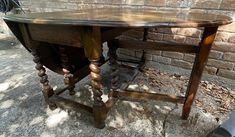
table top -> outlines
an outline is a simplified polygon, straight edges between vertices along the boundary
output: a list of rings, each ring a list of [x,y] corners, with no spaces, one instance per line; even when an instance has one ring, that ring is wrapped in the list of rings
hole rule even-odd
[[[26,23],[45,24],[53,24],[74,25],[91,26],[114,27],[203,27],[218,26],[228,24],[232,22],[232,18],[222,15],[209,14],[201,13],[195,13],[190,11],[170,10],[163,10],[140,8],[94,8],[90,9],[83,9],[72,11],[53,12],[39,13],[16,14],[6,15],[3,19],[18,22]]]

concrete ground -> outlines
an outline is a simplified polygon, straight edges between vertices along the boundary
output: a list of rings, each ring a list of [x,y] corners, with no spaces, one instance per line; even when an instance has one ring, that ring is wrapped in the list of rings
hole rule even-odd
[[[31,56],[20,44],[15,44],[5,40],[1,40],[0,45],[0,133],[0,137],[52,137],[77,136],[83,136],[88,137],[93,136],[102,137],[100,136],[115,137],[133,136],[146,137],[203,137],[214,128],[224,121],[235,104],[235,95],[233,90],[219,86],[210,82],[204,81],[201,84],[198,95],[193,107],[192,111],[188,120],[181,120],[180,115],[181,115],[182,105],[157,101],[152,101],[148,102],[144,101],[140,102],[122,101],[118,101],[111,110],[106,121],[106,127],[100,130],[93,127],[93,119],[89,114],[81,112],[66,111],[59,109],[52,111],[47,107],[43,99],[37,76]],[[164,72],[151,68],[143,70],[145,71],[138,75],[131,84],[130,89],[134,88],[140,90],[140,92],[154,92],[157,90],[162,93],[171,93],[183,95],[187,84],[187,77],[179,75]],[[68,92],[62,94],[67,97],[86,104],[91,105],[91,95],[89,83],[89,79],[86,78],[76,85],[76,95],[72,97],[68,97]],[[62,76],[57,75],[51,71],[47,71],[51,85],[56,88],[62,85]],[[106,65],[103,69],[103,74],[107,77],[109,65]],[[127,74],[121,74],[122,76],[131,77],[134,73],[128,70]]]

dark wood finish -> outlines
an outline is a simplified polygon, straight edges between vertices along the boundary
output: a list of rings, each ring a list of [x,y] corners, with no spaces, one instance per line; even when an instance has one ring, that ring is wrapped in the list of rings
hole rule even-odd
[[[92,84],[93,97],[94,101],[93,106],[93,110],[95,123],[95,127],[99,128],[103,128],[105,127],[105,123],[104,122],[106,118],[106,110],[104,102],[103,102],[101,97],[103,93],[102,93],[101,89],[103,88],[102,85],[101,80],[100,69],[98,65],[99,64],[99,60],[98,59],[96,60],[92,59],[94,60],[90,60],[91,63],[89,67],[90,67],[91,73],[90,71],[91,86]]]
[[[202,38],[202,39],[199,45],[200,45],[200,50],[198,54],[197,52],[195,59],[189,82],[188,87],[186,93],[186,99],[183,108],[182,117],[183,119],[187,119],[189,115],[191,108],[193,102],[196,96],[197,91],[200,81],[202,74],[208,58],[212,44],[215,38],[218,27],[208,27],[206,28],[205,29]]]
[[[175,103],[182,103],[183,105],[185,98],[186,97],[182,97],[173,95],[167,95],[155,93],[140,92],[136,91],[130,91],[126,90],[124,91],[114,91],[113,96],[118,98],[121,99],[127,99],[142,100],[146,101],[151,100],[157,100],[170,102]]]
[[[102,93],[101,89],[103,88],[102,82],[101,84],[102,79],[100,73],[100,69],[99,67],[102,48],[101,47],[102,42],[101,41],[101,31],[100,27],[89,27],[85,29],[84,30],[82,37],[82,42],[84,46],[85,54],[89,59],[90,63],[89,67],[91,71],[90,74],[91,83],[92,87],[94,103],[93,104],[93,110],[95,123],[95,127],[100,128],[104,128],[105,126],[106,112],[105,109],[106,111],[105,103],[103,102],[101,97],[103,93]]]
[[[75,85],[74,77],[73,74],[71,74],[70,70],[72,69],[70,63],[69,64],[69,60],[66,50],[66,48],[62,46],[59,46],[60,53],[60,57],[63,69],[62,70],[64,74],[64,82],[67,86],[68,85],[69,94],[72,95],[73,95],[77,92],[74,91]]]
[[[40,58],[38,54],[37,55],[37,51],[36,49],[32,49],[32,52],[31,53],[33,56],[34,57],[33,60],[36,64],[35,68],[38,70],[38,75],[40,78],[40,83],[42,84],[42,88],[45,99],[48,100],[48,98],[54,94],[54,92],[50,85],[49,84],[48,77],[46,73],[46,69],[44,68],[42,63],[40,62]]]
[[[102,8],[94,7],[91,9],[83,9],[75,11],[52,12],[44,13],[31,13],[19,15],[18,14],[14,15],[8,15],[3,18],[9,20],[16,22],[28,23],[41,24],[56,24],[86,26],[114,27],[141,27],[145,28],[150,27],[203,27],[216,26],[228,24],[232,22],[232,19],[229,17],[221,15],[210,14],[200,13],[195,13],[189,10],[165,10],[161,9],[160,11],[155,9],[141,8],[126,8],[122,7],[118,8]]]
[[[76,26],[72,26],[50,25],[33,24],[29,24],[28,27],[30,35],[32,39],[33,40],[38,41],[45,42],[62,45],[66,45],[76,47],[81,47],[81,41],[80,34],[81,28]]]
[[[35,67],[38,72],[38,76],[40,77],[40,82],[42,86],[42,90],[45,101],[49,105],[50,109],[54,109],[56,108],[55,104],[50,103],[49,100],[49,96],[50,98],[53,94],[54,96],[54,92],[52,88],[49,84],[48,77],[46,73],[46,69],[44,68],[42,63],[41,60],[40,56],[37,49],[39,45],[39,43],[31,40],[27,29],[25,24],[20,24],[19,26],[22,34],[23,36],[24,43],[31,49],[31,53],[33,56],[33,60],[36,64],[36,66]]]
[[[114,40],[115,44],[120,48],[140,50],[154,50],[171,51],[177,52],[192,53],[197,53],[199,51],[199,47],[195,45],[181,44],[170,42],[149,42],[137,40]]]
[[[130,30],[130,28],[111,28],[113,29],[109,29],[103,32],[102,33],[102,42],[105,42],[111,40],[116,37],[119,36],[124,32]]]
[[[93,111],[92,107],[84,105],[68,99],[66,99],[62,97],[55,95],[53,96],[49,99],[50,103],[56,104],[59,107],[63,109],[72,110],[78,111],[81,112],[81,110],[84,110],[90,113],[93,113]]]
[[[109,58],[110,56],[109,62],[111,66],[111,86],[112,90],[116,90],[118,87],[118,70],[117,65],[118,67],[117,60],[117,55],[116,53],[118,46],[113,43],[113,39],[112,41],[108,41],[109,53],[108,51]]]
[[[101,44],[102,46],[101,33],[101,28],[99,27],[86,27],[82,30],[84,31],[81,33],[82,40],[82,44],[84,48],[85,54],[86,57],[92,60],[94,59],[94,60],[98,59],[99,60],[101,56],[102,47]]]
[[[105,125],[105,120],[108,112],[118,99],[150,100],[158,100],[167,101],[175,103],[184,103],[182,116],[185,120],[189,115],[193,101],[195,97],[202,73],[206,63],[218,26],[228,24],[232,22],[232,18],[221,15],[194,13],[190,11],[182,10],[160,10],[140,8],[136,9],[130,8],[98,8],[94,7],[94,9],[83,9],[75,11],[44,13],[32,13],[21,15],[8,15],[3,18],[10,28],[26,49],[34,55],[34,60],[38,74],[41,79],[40,81],[43,86],[43,91],[44,97],[51,108],[59,107],[76,110],[84,109],[93,114],[96,128],[103,128]],[[116,52],[117,48],[144,50],[159,50],[190,53],[196,53],[196,56],[187,91],[186,96],[182,97],[173,95],[165,95],[153,93],[142,93],[134,91],[119,91],[118,87],[117,66],[118,68]],[[195,45],[178,44],[170,42],[147,42],[147,28],[156,28],[158,27],[205,27],[203,36],[199,46]],[[76,82],[88,75],[90,74],[91,83],[93,91],[94,102],[92,107],[86,106],[82,104],[63,98],[56,96],[68,89],[73,94],[74,86]],[[111,80],[112,88],[109,94],[109,100],[105,103],[101,100],[103,86],[101,81],[100,69],[102,54],[102,43],[108,41],[110,61],[112,71],[111,76]],[[64,75],[66,87],[55,92],[50,86],[47,78],[45,66],[58,74]],[[116,40],[115,38],[131,28],[139,28],[144,29],[143,41],[137,40]],[[144,62],[144,55],[141,60]]]

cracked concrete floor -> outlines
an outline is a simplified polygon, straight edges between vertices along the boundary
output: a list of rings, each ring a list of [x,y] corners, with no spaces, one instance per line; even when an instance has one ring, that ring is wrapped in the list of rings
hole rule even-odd
[[[99,136],[122,137],[126,136],[155,137],[202,137],[224,120],[229,112],[223,113],[225,112],[214,114],[206,111],[201,107],[194,105],[192,111],[188,120],[182,120],[180,119],[182,105],[156,101],[144,102],[118,101],[111,110],[106,121],[106,127],[102,130],[94,128],[92,124],[94,120],[88,114],[80,112],[66,111],[58,109],[52,111],[47,108],[43,100],[42,94],[38,82],[38,78],[34,69],[35,64],[31,61],[32,57],[24,48],[19,45],[10,44],[9,42],[5,41],[0,43],[0,122],[0,137],[19,137],[23,136],[36,137],[53,137],[76,136]],[[163,72],[158,75],[164,75],[165,84],[158,80],[154,82],[161,85],[154,88],[154,83],[152,84],[146,80],[144,75],[137,76],[129,88],[134,88],[147,90],[158,89],[164,93],[169,93],[183,94],[182,91],[184,91],[186,86],[182,79],[176,80],[166,76]],[[90,104],[90,94],[88,78],[86,78],[76,85],[76,90],[78,91],[75,96],[70,98]],[[57,75],[51,71],[47,71],[51,85],[62,85],[62,76]],[[200,102],[209,102],[214,98],[208,97]],[[103,74],[107,74],[108,67],[105,67]],[[67,92],[63,95],[69,97]],[[201,86],[199,90],[204,90]],[[202,93],[198,95],[204,97]],[[132,75],[131,73],[123,75]]]

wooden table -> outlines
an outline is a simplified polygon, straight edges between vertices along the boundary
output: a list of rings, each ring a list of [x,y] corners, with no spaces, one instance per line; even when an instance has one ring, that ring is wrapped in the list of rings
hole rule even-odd
[[[92,9],[85,9],[73,11],[44,13],[33,13],[18,15],[8,15],[3,18],[14,34],[25,47],[34,56],[34,60],[42,86],[44,98],[51,108],[59,107],[76,109],[81,108],[86,110],[94,115],[95,127],[102,128],[105,126],[105,121],[108,111],[117,99],[122,99],[128,97],[138,99],[152,99],[184,104],[183,107],[182,118],[187,119],[201,79],[202,73],[207,61],[208,56],[219,26],[231,23],[232,19],[226,16],[201,13],[194,13],[189,11],[167,10],[144,9],[124,8],[96,8]],[[158,50],[179,52],[188,53],[195,53],[196,55],[188,86],[185,97],[180,96],[124,91],[119,91],[117,84],[118,80],[117,73],[117,57],[116,52],[117,48],[137,49],[148,50]],[[189,28],[204,27],[204,32],[199,45],[193,45],[179,44],[167,42],[150,42],[146,41],[130,40],[119,40],[114,38],[129,30],[135,28],[158,28],[161,27],[169,27]],[[93,107],[86,106],[58,96],[64,90],[68,89],[70,94],[74,94],[75,83],[84,77],[90,73],[91,83],[93,88],[94,100]],[[109,95],[109,101],[103,102],[101,98],[102,94],[102,85],[100,71],[100,59],[102,56],[102,42],[108,42],[110,59],[112,67],[112,89]],[[54,91],[49,84],[44,66],[60,74],[64,74],[64,81],[67,87],[59,91]]]

